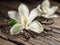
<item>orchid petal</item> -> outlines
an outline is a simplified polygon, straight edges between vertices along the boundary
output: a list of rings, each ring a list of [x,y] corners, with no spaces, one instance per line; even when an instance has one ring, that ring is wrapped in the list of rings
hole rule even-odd
[[[28,17],[29,13],[29,10],[27,6],[23,4],[22,4],[20,5],[19,6],[18,11],[20,16],[24,17],[24,16]]]
[[[16,24],[10,29],[10,33],[13,35],[18,34],[22,31],[23,27],[21,24],[18,23]]]
[[[40,12],[41,11],[40,7],[42,6],[40,5],[38,5],[37,8]]]
[[[49,18],[57,18],[58,17],[55,13],[54,15],[50,15]]]
[[[33,31],[37,33],[41,33],[43,30],[43,26],[37,21],[32,22],[29,26],[29,28],[32,32]]]
[[[50,15],[51,15],[55,13],[58,8],[58,6],[54,6],[50,8],[50,13],[49,11]]]
[[[32,10],[30,14],[28,19],[29,19],[30,22],[34,20],[39,14],[39,10],[36,8]]]
[[[44,0],[42,4],[42,9],[43,13],[48,13],[50,6],[49,0]]]
[[[44,0],[42,3],[42,7],[47,8],[45,7],[50,8],[50,4],[49,0]]]
[[[37,8],[40,12],[38,16],[41,16],[42,10],[40,9],[41,5],[38,5]]]
[[[55,15],[43,15],[44,18],[57,18],[59,16]]]
[[[13,19],[19,22],[20,21],[20,17],[16,11],[8,11],[8,16]]]

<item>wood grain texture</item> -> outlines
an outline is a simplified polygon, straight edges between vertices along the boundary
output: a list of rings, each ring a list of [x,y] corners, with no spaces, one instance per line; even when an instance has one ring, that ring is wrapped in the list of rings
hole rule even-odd
[[[9,41],[3,40],[5,39],[0,38],[0,45],[17,45]]]
[[[31,32],[35,37],[34,39],[33,36],[30,33],[25,34],[28,35],[28,36],[25,36],[24,34],[18,34],[18,35],[10,35],[9,29],[10,30],[11,27],[9,25],[5,25],[9,20],[12,20],[8,16],[7,12],[10,10],[16,10],[17,11],[18,10],[18,7],[20,3],[23,3],[19,1],[0,1],[0,45],[60,45],[60,8],[57,11],[56,13],[58,15],[58,18],[56,18],[54,19],[54,23],[52,25],[46,25],[46,26],[44,26],[46,29],[44,30],[44,32],[41,33],[41,34],[36,34],[37,33]],[[33,8],[35,8],[38,4],[40,4],[40,1],[34,2],[34,3],[27,3],[27,2],[24,2],[24,4],[26,4],[30,10],[30,12]],[[60,7],[60,3],[57,2],[51,1],[51,3],[52,5],[56,5]],[[51,30],[51,28],[53,29]],[[28,40],[28,38],[30,39]],[[31,36],[29,37],[29,36]],[[5,26],[4,25],[5,25]],[[3,43],[4,42],[4,43]]]

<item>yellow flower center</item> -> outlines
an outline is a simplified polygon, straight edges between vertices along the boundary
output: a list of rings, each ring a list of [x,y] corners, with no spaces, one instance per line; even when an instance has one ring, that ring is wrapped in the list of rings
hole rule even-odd
[[[24,20],[23,20],[25,27],[28,21],[26,16],[24,16]]]

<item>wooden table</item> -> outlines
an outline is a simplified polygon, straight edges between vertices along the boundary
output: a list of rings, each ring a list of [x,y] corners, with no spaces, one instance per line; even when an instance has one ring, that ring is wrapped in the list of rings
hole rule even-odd
[[[56,13],[57,13],[58,17],[59,18],[54,19],[54,24],[50,25],[46,25],[46,28],[51,29],[49,28],[53,28],[54,29],[45,31],[38,35],[36,34],[32,34],[36,37],[34,38],[31,36],[30,38],[27,36],[23,36],[22,34],[14,35],[10,35],[9,32],[10,26],[6,25],[6,24],[10,19],[8,16],[7,12],[10,10],[16,10],[17,12],[18,7],[21,2],[19,1],[0,1],[0,45],[60,45],[60,7],[60,3],[52,1],[51,2],[52,5],[56,5],[59,6],[59,8]],[[24,2],[24,4],[26,4],[29,8],[30,10],[34,8],[39,4],[40,4],[40,1],[36,1],[38,2],[30,3]],[[29,40],[27,39],[29,38]],[[26,35],[27,35],[27,34],[26,33]]]

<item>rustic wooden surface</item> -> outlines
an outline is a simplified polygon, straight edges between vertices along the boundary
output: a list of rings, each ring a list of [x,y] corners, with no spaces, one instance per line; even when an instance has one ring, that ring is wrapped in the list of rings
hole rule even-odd
[[[58,17],[59,18],[54,19],[54,23],[51,25],[46,25],[45,28],[49,30],[46,30],[40,34],[35,34],[33,31],[34,35],[33,33],[34,36],[31,36],[31,34],[29,38],[29,36],[25,36],[24,34],[12,35],[9,34],[9,32],[10,26],[6,25],[6,24],[10,19],[7,14],[8,11],[11,10],[16,10],[17,12],[18,7],[21,2],[17,1],[0,1],[0,45],[60,45],[60,7],[60,3],[52,1],[51,2],[52,5],[56,5],[59,6],[59,8],[56,13],[57,13]],[[37,6],[37,5],[41,3],[38,1],[37,2],[31,3],[26,3],[25,1],[25,3],[29,8],[30,10]],[[53,30],[50,30],[51,29]],[[26,35],[27,35],[27,34],[26,33]],[[35,38],[34,39],[34,37],[35,37]]]

